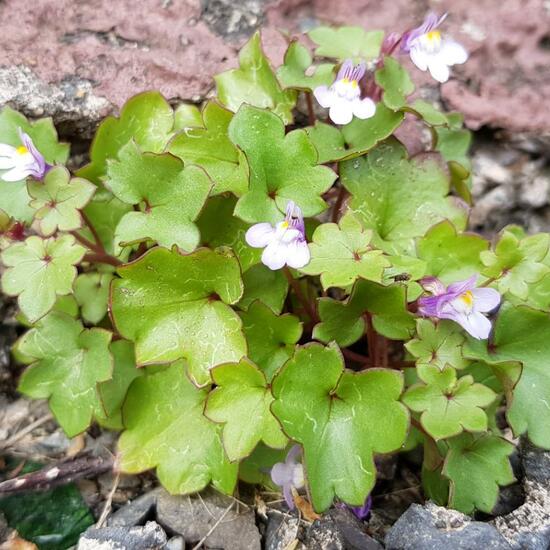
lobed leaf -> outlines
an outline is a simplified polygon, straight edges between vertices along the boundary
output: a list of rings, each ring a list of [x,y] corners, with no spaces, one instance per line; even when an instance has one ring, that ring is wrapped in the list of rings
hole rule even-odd
[[[230,495],[236,484],[238,465],[230,463],[225,455],[221,440],[221,427],[208,420],[203,414],[207,390],[197,388],[187,379],[183,362],[179,361],[159,373],[142,376],[133,382],[123,407],[123,417],[126,428],[120,438],[118,448],[118,463],[121,471],[127,473],[138,473],[154,468],[161,482],[171,494],[186,494],[200,491],[211,482],[217,490]]]
[[[63,313],[55,311],[38,321],[37,325],[21,337],[16,346],[18,352],[30,366],[22,375],[18,387],[19,391],[35,399],[49,399],[49,404],[53,414],[68,436],[72,437],[85,430],[90,424],[98,405],[97,383],[111,379],[113,369],[113,360],[109,350],[112,333],[99,328],[84,329],[81,322]]]
[[[314,509],[320,512],[328,509],[335,496],[354,506],[362,505],[375,482],[374,453],[386,453],[398,449],[405,441],[408,424],[408,415],[402,404],[398,401],[403,385],[403,379],[398,372],[380,369],[372,369],[359,373],[345,372],[342,357],[337,347],[312,344],[299,349],[274,379],[272,389],[275,400],[272,405],[272,410],[281,423],[286,434],[303,445],[305,465]]]
[[[346,59],[350,58],[355,62],[372,59],[378,57],[384,36],[384,32],[379,30],[369,31],[365,31],[362,27],[354,26],[343,26],[338,28],[334,28],[319,26],[308,32],[308,35],[314,43],[318,45],[315,51],[315,55],[322,57],[329,57],[338,59],[342,61]]]
[[[266,376],[250,361],[244,358],[238,363],[231,363],[215,367],[212,371],[212,378],[217,387],[208,396],[205,408],[205,416],[214,422],[223,424],[222,437],[225,452],[231,462],[237,461],[251,454],[256,445],[261,441],[270,447],[281,449],[286,447],[288,440],[282,431],[281,427],[271,412],[270,407],[273,399]]]
[[[282,312],[283,306],[288,293],[289,284],[287,279],[284,275],[281,270],[273,271],[262,264],[258,264],[251,267],[243,273],[244,294],[237,305],[242,309],[247,310],[254,301],[259,300],[269,307],[274,313],[279,314]]]
[[[89,272],[80,274],[76,279],[74,285],[74,296],[80,307],[83,319],[92,324],[98,324],[105,316],[107,312],[109,295],[110,283],[113,278],[113,274],[108,271],[104,272]]]
[[[45,239],[35,236],[30,236],[23,242],[16,242],[4,250],[1,255],[2,261],[7,268],[4,272],[1,280],[3,292],[8,295],[18,297],[18,305],[30,323],[34,323],[49,312],[53,307],[58,296],[66,295],[72,293],[72,286],[77,274],[76,266],[82,259],[86,249],[76,242],[72,235],[65,234],[56,238],[52,237]]]
[[[296,92],[292,90],[283,90],[280,85],[271,67],[267,58],[262,50],[260,33],[256,32],[242,48],[239,53],[239,68],[230,70],[220,74],[215,77],[218,98],[226,107],[235,112],[244,104],[264,109],[268,109],[280,117],[286,125],[293,121],[292,112],[296,102]]]
[[[190,377],[197,385],[205,385],[210,381],[209,368],[222,363],[238,361],[247,351],[245,338],[241,329],[241,319],[227,304],[235,304],[242,297],[243,288],[238,262],[228,249],[215,250],[200,249],[191,254],[183,256],[177,252],[157,247],[151,250],[134,262],[117,269],[121,279],[114,279],[111,288],[111,313],[115,325],[122,336],[134,342],[136,346],[136,359],[139,366],[158,363],[168,363],[184,357],[187,361]]]
[[[406,105],[406,99],[415,89],[414,85],[407,71],[393,57],[385,56],[383,66],[375,71],[375,81],[383,90],[382,99],[385,105],[389,108],[395,111],[402,108]]]

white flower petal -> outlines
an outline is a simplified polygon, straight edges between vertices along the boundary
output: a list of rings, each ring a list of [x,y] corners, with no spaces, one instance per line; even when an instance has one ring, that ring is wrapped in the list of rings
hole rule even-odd
[[[326,86],[320,86],[315,88],[313,92],[314,95],[319,104],[324,108],[329,108],[334,102],[336,95],[331,89]]]
[[[8,157],[1,157],[0,155],[0,169],[4,169],[3,170],[12,168],[16,166],[16,164],[12,158]]]
[[[495,289],[489,288],[476,288],[471,291],[474,299],[473,302],[473,307],[475,311],[482,312],[489,312],[496,308],[499,304],[501,300],[501,296]]]
[[[353,117],[353,110],[352,103],[346,99],[341,98],[337,98],[330,108],[329,112],[329,116],[332,121],[336,124],[344,125],[350,123]]]
[[[488,338],[492,327],[491,322],[483,314],[474,311],[469,315],[465,316],[464,322],[460,322],[461,326],[474,338],[483,340]]]
[[[449,39],[447,39],[443,42],[441,50],[439,54],[444,60],[447,65],[462,64],[466,62],[468,58],[468,54],[465,48],[461,44]]]
[[[353,101],[352,106],[353,111],[353,115],[361,119],[367,119],[375,115],[376,110],[376,106],[373,100],[367,97],[361,100],[357,98],[357,99]]]
[[[279,238],[280,242],[285,243],[283,244],[288,244],[293,242],[300,237],[301,237],[301,233],[299,230],[292,228],[288,228],[281,234]]]
[[[411,61],[415,64],[417,68],[423,71],[426,71],[428,67],[428,63],[429,55],[425,51],[418,47],[412,47],[410,51],[410,55]]]
[[[308,264],[310,260],[310,251],[306,241],[295,241],[289,244],[287,248],[287,255],[286,262],[288,266],[297,269],[301,268]]]
[[[286,264],[287,256],[287,245],[281,243],[276,241],[272,241],[263,251],[261,259],[262,263],[272,270],[281,269]]]
[[[15,182],[23,180],[27,178],[31,173],[26,167],[17,166],[5,173],[0,176],[0,178],[7,182]]]
[[[249,228],[246,233],[245,238],[247,243],[251,246],[257,248],[263,248],[267,246],[272,240],[275,234],[275,229],[268,223],[258,223]]]
[[[430,56],[428,63],[428,68],[432,77],[437,81],[441,83],[445,83],[448,79],[450,75],[450,71],[448,66],[440,55]]]
[[[16,148],[10,145],[6,144],[0,144],[0,156],[11,157],[16,156],[17,152]]]

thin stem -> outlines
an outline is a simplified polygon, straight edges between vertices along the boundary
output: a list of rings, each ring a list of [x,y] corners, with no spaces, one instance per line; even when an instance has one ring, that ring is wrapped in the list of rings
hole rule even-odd
[[[99,253],[103,251],[99,250],[98,246],[87,239],[75,231],[71,232],[71,233],[75,238],[75,239],[88,248],[93,251],[95,251]]]
[[[91,221],[84,211],[81,211],[81,215],[84,221],[90,230],[98,246],[100,246],[103,250],[103,246],[101,240],[97,231],[91,222]]]
[[[108,254],[91,253],[93,254],[86,254],[84,257],[84,261],[91,262],[96,262],[108,264],[117,267],[123,264],[123,262],[117,258]]]
[[[335,223],[338,221],[340,211],[346,195],[346,190],[341,184],[339,191],[336,202],[335,202],[332,213],[332,222]]]
[[[342,353],[344,357],[351,360],[362,364],[365,365],[370,363],[370,361],[369,357],[355,352],[346,348],[341,348]]]
[[[306,91],[305,94],[308,112],[309,125],[313,126],[315,124],[316,120],[314,109],[313,105],[312,94],[310,91]]]
[[[373,363],[377,364],[376,363],[377,354],[376,353],[376,334],[373,328],[372,321],[372,316],[368,311],[365,315],[366,319],[366,326],[367,342],[369,355],[372,359]]]
[[[304,295],[300,287],[299,281],[295,279],[287,266],[282,269],[284,273],[298,300],[309,317],[315,322],[319,322],[319,318],[317,312],[315,308],[307,299]]]

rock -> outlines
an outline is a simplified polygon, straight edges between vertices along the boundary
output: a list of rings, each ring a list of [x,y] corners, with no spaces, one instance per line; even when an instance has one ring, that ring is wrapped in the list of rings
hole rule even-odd
[[[268,514],[268,519],[264,542],[264,550],[284,550],[288,548],[292,548],[292,544],[297,540],[299,541],[296,547],[296,550],[304,548],[302,541],[303,541],[305,532],[304,523],[296,516],[286,512],[270,511]]]
[[[521,448],[521,455],[525,475],[523,483],[523,488],[525,495],[525,500],[524,504],[509,514],[494,520],[494,525],[508,541],[514,550],[547,550],[550,546],[550,452],[538,449],[528,442],[523,440]]]
[[[261,550],[260,534],[255,524],[255,516],[251,508],[237,511],[235,501],[209,488],[198,496],[173,496],[163,490],[158,493],[156,507],[157,521],[169,532],[183,536],[187,543],[196,543],[205,537],[226,511],[229,506],[233,507],[205,540],[205,546],[228,550]]]
[[[322,550],[381,550],[382,546],[365,532],[364,524],[357,519],[349,510],[340,508],[334,508],[328,512],[320,519],[315,521],[308,530],[306,536],[306,548]]]
[[[264,22],[264,6],[270,0],[202,0],[201,19],[217,34],[232,39],[241,39],[250,35]]]
[[[185,550],[185,541],[183,537],[179,536],[175,536],[168,540],[167,544],[166,545],[163,549],[164,550]]]
[[[511,548],[508,543],[494,526],[487,523],[473,521],[468,516],[456,511],[437,506],[431,502],[425,505],[412,504],[409,508],[393,526],[386,537],[385,542],[387,550],[434,550],[438,549],[451,550],[470,550],[479,548],[485,550],[506,550]]]
[[[519,204],[526,207],[539,208],[549,203],[548,202],[550,191],[550,176],[542,174],[527,182],[521,186],[519,197]]]
[[[167,542],[167,538],[166,534],[160,526],[154,522],[148,522],[142,527],[132,527],[130,528],[115,526],[88,529],[80,538],[77,548],[77,550],[161,550],[165,548]]]
[[[506,222],[502,223],[502,212],[508,212],[513,208],[515,200],[514,191],[510,186],[500,186],[494,188],[485,195],[476,203],[471,212],[470,219],[470,223],[473,228],[483,227],[491,227],[500,223],[500,227],[495,227],[499,231]]]
[[[155,518],[155,512],[156,504],[159,493],[165,491],[161,488],[157,488],[142,495],[134,500],[127,503],[110,516],[107,521],[107,525],[112,526],[119,526],[130,527],[142,524],[147,520]]]

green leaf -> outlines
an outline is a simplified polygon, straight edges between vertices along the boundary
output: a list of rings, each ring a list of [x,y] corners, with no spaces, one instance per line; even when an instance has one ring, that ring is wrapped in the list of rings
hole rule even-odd
[[[104,119],[96,133],[90,151],[91,162],[78,171],[78,175],[99,184],[106,172],[108,159],[116,159],[120,149],[133,139],[143,151],[158,153],[162,152],[171,137],[174,125],[174,114],[172,108],[159,92],[144,92],[133,97],[127,101],[121,110],[119,118],[111,116]]]
[[[66,295],[72,293],[72,286],[77,274],[76,266],[82,259],[86,249],[77,243],[72,235],[65,234],[57,238],[52,238],[43,239],[37,236],[28,237],[24,242],[17,242],[3,251],[1,257],[2,261],[7,268],[2,275],[2,289],[5,294],[12,296],[18,296],[18,306],[32,324],[50,311],[56,302],[57,296]]]
[[[43,118],[30,123],[25,116],[7,106],[0,111],[0,142],[17,147],[22,144],[19,134],[19,128],[30,136],[34,144],[49,164],[65,163],[69,155],[69,144],[59,143],[57,133],[51,118]],[[27,191],[26,181],[22,180],[18,182],[6,182],[0,178],[0,204],[6,213],[20,221],[30,222],[33,218],[34,210],[29,206],[30,198]]]
[[[210,180],[203,170],[194,166],[184,166],[180,159],[168,154],[141,153],[135,142],[130,142],[119,151],[119,161],[110,161],[108,164],[106,184],[118,199],[128,204],[143,205],[143,211],[131,211],[124,215],[117,225],[115,237],[122,246],[148,240],[152,240],[165,247],[177,246],[187,252],[194,250],[200,241],[200,235],[197,227],[193,222],[198,216],[209,194],[212,184]]]
[[[396,450],[405,442],[408,425],[408,413],[398,400],[403,386],[403,378],[398,372],[380,369],[372,369],[359,373],[345,371],[342,357],[337,347],[324,347],[318,344],[311,344],[300,349],[273,380],[272,390],[275,400],[272,405],[272,410],[281,423],[286,434],[303,445],[306,471],[314,508],[318,511],[324,511],[330,506],[335,496],[352,505],[362,505],[375,482],[376,473],[373,457],[373,453],[386,453]]]
[[[482,360],[491,365],[512,361],[521,362],[523,366],[522,374],[513,391],[513,398],[508,403],[507,419],[516,436],[527,432],[529,437],[537,446],[550,449],[550,409],[547,398],[550,394],[550,370],[548,366],[550,355],[550,341],[547,336],[550,332],[550,316],[546,313],[534,310],[524,306],[515,307],[505,304],[499,312],[494,329],[494,337],[489,350],[486,342],[469,340],[463,349],[466,357]]]
[[[120,334],[136,344],[136,358],[138,366],[171,362],[184,357],[188,363],[190,376],[196,384],[205,385],[209,380],[209,369],[217,364],[239,361],[247,351],[240,318],[227,304],[234,304],[240,299],[243,290],[238,261],[228,250],[218,250],[200,249],[189,255],[183,256],[177,252],[155,247],[135,262],[117,269],[121,279],[113,280],[111,295],[111,309],[113,320]]]
[[[279,80],[285,88],[293,88],[310,91],[319,86],[332,84],[334,77],[334,64],[324,63],[317,66],[312,70],[310,70],[313,62],[312,56],[307,48],[298,42],[294,41],[290,43],[285,55],[283,65],[278,68],[277,72],[277,76]]]
[[[406,104],[406,98],[413,92],[415,88],[407,70],[402,67],[397,60],[392,57],[385,56],[383,67],[375,71],[375,82],[384,90],[382,97],[384,103],[389,109],[396,110],[403,108]]]
[[[49,490],[15,494],[10,496],[4,496],[0,501],[0,511],[5,517],[10,527],[17,530],[18,535],[34,545],[7,541],[3,545],[12,549],[35,548],[42,550],[57,550],[74,547],[78,542],[81,533],[95,523],[94,516],[85,503],[76,484],[69,484]],[[20,473],[25,474],[40,468],[40,464],[26,462]],[[10,470],[22,463],[18,461],[8,465]]]
[[[487,434],[477,437],[470,434],[464,434],[449,441],[449,450],[445,459],[443,474],[451,480],[449,499],[450,506],[468,515],[477,509],[490,514],[497,501],[499,492],[499,486],[511,484],[515,479],[508,457],[512,454],[514,447],[511,443],[498,436]]]
[[[272,113],[244,105],[234,117],[229,127],[230,139],[243,150],[247,157],[250,168],[250,190],[239,199],[234,214],[248,222],[268,222],[275,223],[281,220],[281,211],[285,211],[288,201],[293,200],[302,210],[305,217],[313,216],[326,209],[326,203],[320,196],[329,189],[337,176],[330,168],[317,165],[317,152],[304,130],[294,130],[285,135],[285,127],[281,119]]]
[[[98,189],[92,200],[84,209],[84,213],[97,232],[102,245],[105,249],[107,253],[118,256],[122,259],[126,259],[131,251],[129,247],[121,250],[117,245],[115,252],[115,231],[119,222],[126,213],[132,211],[132,206],[124,203],[118,199],[109,191],[105,189]],[[84,227],[81,234],[89,240],[94,242],[94,236],[88,228]]]
[[[441,371],[448,365],[456,369],[464,369],[470,362],[462,356],[462,346],[465,341],[465,337],[457,324],[450,321],[443,320],[434,325],[432,321],[425,319],[417,319],[417,334],[416,338],[408,342],[405,346],[408,352],[412,354],[416,359],[417,366],[428,365],[436,367]]]
[[[288,293],[288,281],[281,270],[277,270],[273,271],[262,264],[258,264],[251,267],[243,273],[244,292],[240,302],[236,305],[242,309],[247,310],[254,301],[259,300],[269,307],[274,313],[279,314],[282,312],[284,302]]]
[[[368,152],[384,140],[391,136],[403,121],[405,115],[401,112],[396,112],[388,108],[380,101],[376,107],[376,111],[374,116],[367,119],[360,119],[356,117],[348,124],[343,127],[342,130],[345,140],[348,145],[348,149],[342,155],[330,160],[343,160],[361,156]]]
[[[57,231],[71,231],[81,228],[83,221],[80,212],[89,202],[96,190],[96,186],[82,178],[71,178],[69,172],[65,167],[59,166],[50,170],[46,175],[43,182],[32,180],[28,182],[28,192],[31,197],[30,206],[36,210],[34,218],[39,221],[39,228],[41,233],[46,236],[52,235]]]
[[[214,101],[206,102],[201,115],[201,122],[198,126],[186,129],[174,137],[168,147],[168,151],[177,156],[186,164],[192,164],[202,167],[207,173],[214,183],[213,193],[217,194],[229,191],[239,197],[248,190],[249,171],[245,156],[230,140],[228,136],[228,128],[233,114]]]
[[[420,422],[426,431],[436,440],[450,437],[458,434],[465,430],[476,432],[487,431],[487,415],[483,409],[494,401],[496,394],[489,388],[481,384],[474,383],[472,377],[468,375],[456,380],[456,374],[453,368],[447,367],[442,371],[432,366],[429,379],[430,383],[415,385],[408,389],[401,400],[414,412],[421,412]]]
[[[16,344],[18,350],[32,365],[22,374],[18,390],[31,397],[39,399],[49,399],[50,409],[68,436],[72,437],[86,429],[90,424],[98,402],[97,383],[111,379],[113,368],[113,361],[108,347],[112,336],[110,332],[98,328],[84,329],[81,322],[61,312],[52,312],[38,322],[36,326],[25,334]]]
[[[453,198],[448,196],[449,190],[449,182],[445,172],[434,156],[429,154],[408,159],[405,148],[397,142],[392,140],[378,146],[364,157],[342,162],[340,171],[343,184],[353,196],[349,204],[351,209],[359,218],[365,228],[371,228],[374,232],[373,243],[386,252],[399,253],[412,250],[412,239],[425,233],[428,228],[446,218],[452,221],[458,229],[463,229],[466,220],[465,211],[453,202]]]
[[[178,362],[158,374],[143,376],[134,381],[128,393],[123,410],[123,416],[126,427],[119,440],[119,464],[121,471],[128,473],[138,473],[154,468],[161,483],[172,494],[199,492],[211,482],[215,488],[227,494],[231,494],[236,483],[238,464],[232,464],[226,459],[221,440],[221,428],[202,415],[208,390],[197,388],[187,379],[183,362]]]
[[[373,231],[365,231],[357,219],[348,214],[341,219],[338,225],[334,223],[325,223],[317,227],[313,235],[313,241],[309,246],[311,254],[311,261],[299,271],[308,275],[321,275],[320,280],[324,289],[331,287],[340,287],[345,288],[353,284],[358,278],[381,282],[384,269],[390,265],[387,259],[382,255],[382,251],[373,249],[370,243]]]
[[[541,279],[535,283],[531,283],[529,286],[529,294],[527,300],[527,304],[535,308],[548,312],[550,311],[550,272]]]
[[[466,279],[482,270],[483,266],[480,259],[480,254],[488,249],[489,243],[479,235],[467,233],[458,233],[450,221],[446,220],[434,226],[421,238],[417,242],[418,257],[427,263],[427,274],[438,277],[446,284]]]
[[[98,384],[98,392],[100,399],[94,415],[100,424],[108,429],[123,430],[122,416],[121,412],[124,400],[131,384],[134,380],[144,374],[144,369],[137,368],[135,360],[134,347],[131,343],[125,340],[118,340],[111,343],[110,348],[114,361],[113,375],[111,379]]]
[[[220,101],[231,110],[235,112],[240,108],[242,103],[270,110],[282,119],[286,125],[293,121],[292,112],[296,102],[296,92],[292,90],[283,90],[280,85],[265,55],[262,50],[260,33],[256,32],[242,48],[239,53],[239,62],[240,68],[227,71],[216,76],[217,94]]]
[[[249,225],[233,215],[237,200],[233,197],[221,196],[209,198],[197,221],[197,225],[200,231],[202,245],[214,248],[221,246],[227,246],[232,248],[239,261],[243,271],[260,261],[262,250],[249,246],[244,238]]]
[[[343,347],[347,347],[357,341],[365,333],[365,321],[362,314],[368,312],[372,314],[373,325],[376,331],[390,339],[405,340],[411,337],[415,329],[415,316],[406,309],[406,287],[399,284],[384,286],[368,281],[360,280],[355,285],[350,296],[347,301],[342,302],[329,298],[321,298],[318,302],[321,322],[314,327],[313,337],[323,342],[327,343],[333,340]]]
[[[266,305],[261,302],[253,302],[247,311],[240,314],[243,321],[243,329],[248,342],[249,350],[248,356],[261,368],[269,382],[279,368],[293,355],[296,343],[300,340],[302,333],[302,325],[296,316],[288,314],[278,316]]]
[[[344,137],[341,131],[335,126],[322,122],[316,121],[315,125],[305,128],[308,136],[318,152],[318,164],[325,164],[342,158],[347,154]]]
[[[411,104],[407,106],[404,110],[412,113],[416,116],[421,119],[427,124],[431,126],[448,126],[449,122],[447,116],[436,108],[433,104],[417,99]]]
[[[354,26],[345,26],[336,28],[324,27],[321,26],[309,31],[308,35],[314,43],[318,45],[315,51],[315,55],[319,57],[329,57],[338,59],[342,61],[346,59],[350,58],[355,62],[372,59],[378,57],[384,36],[384,32],[377,30],[367,32],[362,27]]]
[[[225,451],[231,462],[237,461],[251,454],[256,445],[261,441],[270,447],[284,449],[289,441],[282,431],[281,426],[271,412],[270,407],[273,400],[269,386],[264,373],[245,357],[239,363],[231,363],[215,367],[211,372],[213,380],[217,387],[210,393],[206,402],[205,411],[206,417],[215,422],[223,424],[222,438]]]
[[[185,130],[183,129],[203,127],[203,121],[200,110],[196,105],[183,103],[178,106],[174,112],[174,131]]]
[[[81,308],[83,319],[92,324],[98,324],[107,314],[110,283],[114,275],[110,272],[90,272],[80,274],[76,279],[74,285],[74,293],[76,300]]]
[[[542,261],[547,254],[550,246],[550,235],[545,233],[528,236],[520,239],[512,231],[504,229],[493,251],[486,251],[481,254],[481,260],[486,267],[482,272],[486,277],[498,279],[494,283],[501,294],[508,292],[523,300],[527,299],[529,292],[529,283],[535,283],[541,280],[550,270]]]

